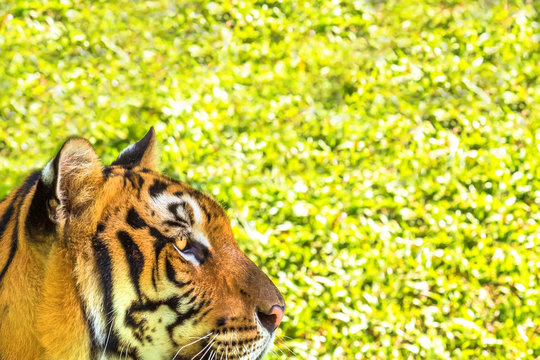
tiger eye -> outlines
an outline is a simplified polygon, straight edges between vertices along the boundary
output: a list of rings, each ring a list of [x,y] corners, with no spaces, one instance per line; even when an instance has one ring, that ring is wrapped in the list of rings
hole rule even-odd
[[[185,236],[179,236],[175,244],[178,249],[182,251],[183,250],[187,247],[187,237]]]

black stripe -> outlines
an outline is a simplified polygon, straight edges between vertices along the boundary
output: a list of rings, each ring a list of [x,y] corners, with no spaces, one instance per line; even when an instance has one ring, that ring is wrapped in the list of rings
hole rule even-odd
[[[183,221],[183,219],[178,219],[181,221],[176,221],[168,220],[163,223],[165,225],[166,225],[179,228],[186,228],[190,226],[186,223],[188,222]]]
[[[195,223],[194,216],[194,211],[192,206],[188,203],[183,203],[183,208],[188,217],[190,225]]]
[[[18,233],[19,235],[18,228],[19,222],[16,218],[15,223],[15,224],[12,235],[12,241],[10,250],[7,261],[5,265],[0,273],[0,282],[1,284],[2,280],[6,273],[10,265],[13,260],[18,247]]]
[[[173,296],[163,300],[154,301],[148,300],[144,302],[133,302],[129,309],[126,311],[124,323],[127,327],[132,329],[132,334],[142,343],[144,343],[145,335],[145,329],[144,325],[146,321],[144,314],[141,320],[137,321],[134,316],[136,313],[155,312],[160,306],[168,306],[175,314],[179,315],[178,308],[181,299],[177,296]]]
[[[183,282],[176,279],[176,272],[173,267],[169,260],[168,256],[166,259],[166,273],[168,280],[174,284],[178,287],[181,288],[192,283],[192,281]]]
[[[107,248],[103,241],[99,237],[95,236],[92,239],[92,245],[100,277],[103,294],[103,307],[106,318],[105,330],[108,335],[108,342],[107,349],[118,349],[118,338],[115,331],[111,328],[113,319],[114,320],[112,294],[113,290],[112,267],[111,257]]]
[[[187,208],[185,208],[189,205],[187,203],[183,201],[184,202],[177,202],[169,204],[168,209],[171,214],[175,217],[176,221],[182,224],[184,224],[179,226],[186,227],[190,226],[193,222],[192,214],[189,212]],[[187,212],[188,212],[189,220],[188,222],[186,219],[182,218],[178,215],[178,208],[181,207]],[[178,224],[175,225],[178,226]],[[169,224],[172,225],[174,224]]]
[[[156,239],[155,244],[154,242],[155,256],[156,265],[158,262],[158,260],[162,250],[167,244],[175,242],[175,238],[171,238],[164,235],[158,230],[154,227],[150,227],[150,235]]]
[[[176,216],[178,211],[178,206],[179,208],[181,204],[177,202],[169,204],[168,209],[172,214]]]
[[[191,288],[186,292],[181,295],[185,298],[188,297],[194,292],[194,288]],[[196,294],[195,294],[190,298],[188,299],[187,304],[191,304],[197,299],[198,295]]]
[[[19,234],[19,219],[23,203],[27,195],[32,188],[40,177],[40,172],[36,171],[29,176],[25,181],[21,187],[15,192],[14,198],[10,206],[12,209],[15,200],[19,200],[17,206],[14,228],[13,227],[12,240],[10,250],[7,261],[0,273],[0,284],[14,258],[15,255],[18,248]],[[5,228],[11,219],[13,210],[7,210],[11,212],[6,218],[3,233],[5,230]],[[4,220],[4,215],[1,219]]]
[[[208,307],[208,309],[202,313],[197,316],[195,320],[194,318],[193,325],[197,325],[196,324],[204,319],[212,309],[210,306],[211,302],[211,298],[206,298],[207,293],[203,293],[201,297],[204,299],[201,305],[201,309],[204,308]]]
[[[104,311],[108,314],[112,309],[112,287],[113,289],[112,272],[111,258],[107,248],[101,239],[96,236],[94,236],[92,240],[92,244],[100,276],[103,293],[104,301]]]
[[[129,225],[134,229],[140,229],[148,226],[147,225],[146,222],[141,218],[136,210],[132,207],[131,207],[128,212],[126,220]]]
[[[205,311],[205,312],[201,314],[193,321],[193,325],[195,325],[197,324],[205,318],[212,310],[211,308],[210,308]]]
[[[151,197],[156,197],[158,196],[166,190],[167,186],[168,185],[164,182],[159,180],[155,180],[153,184],[151,185],[149,189],[149,193]]]
[[[17,191],[15,197],[17,197],[21,196],[25,197],[39,179],[41,175],[41,171],[35,171],[28,176],[23,184]],[[24,200],[24,199],[25,198],[21,199],[21,205]]]
[[[199,205],[205,214],[207,218],[207,222],[210,222],[212,218],[212,216],[210,212],[206,206],[205,204],[199,202]]]
[[[12,201],[8,208],[4,213],[0,221],[0,241],[2,237],[12,216],[14,211],[13,204],[14,201]]]
[[[133,239],[127,232],[123,231],[118,231],[117,235],[124,249],[129,267],[131,280],[136,289],[138,297],[141,301],[141,294],[139,281],[144,265],[144,257],[142,253],[137,245],[133,240]]]
[[[158,269],[158,265],[157,263],[153,266],[152,271],[152,283],[155,290],[157,291],[157,285],[156,281]]]
[[[166,244],[170,243],[174,243],[175,239],[167,237],[154,227],[150,227],[150,235],[152,236],[157,240],[154,242],[155,258],[155,264],[152,271],[152,280],[154,288],[157,290],[157,280],[159,280],[159,257],[162,251]]]
[[[133,302],[130,308],[126,313],[130,315],[136,312],[153,312],[157,310],[160,306],[164,305],[170,308],[174,312],[178,313],[178,309],[180,302],[180,298],[177,296],[170,296],[172,297],[161,300],[151,301],[153,300],[148,300],[143,303]]]
[[[198,305],[200,306],[192,307],[189,310],[185,311],[187,312],[179,313],[175,321],[171,324],[167,326],[167,330],[170,338],[173,342],[173,332],[176,327],[181,325],[188,320],[195,317],[200,311],[203,304],[202,303]]]
[[[96,336],[94,325],[88,316],[87,312],[87,308],[86,304],[82,301],[83,297],[80,292],[81,290],[77,284],[77,291],[79,299],[81,299],[80,304],[81,311],[86,322],[88,328],[90,340],[90,359],[95,359],[99,345],[98,340]]]
[[[102,169],[102,173],[105,178],[109,178],[112,173],[114,169],[112,166],[104,166]]]
[[[51,234],[55,232],[56,226],[51,220],[49,216],[48,205],[49,200],[54,199],[56,196],[54,192],[54,186],[50,187],[44,184],[41,179],[37,184],[35,192],[25,220],[25,229],[28,235],[30,241],[41,238],[40,236]]]
[[[131,169],[126,169],[124,173],[124,186],[126,186],[128,181],[130,182],[132,187],[137,190],[137,195],[140,199],[140,192],[142,187],[144,183],[144,180],[142,176]]]
[[[102,233],[105,229],[105,224],[101,223],[98,223],[96,230],[97,233]]]
[[[144,178],[138,173],[134,173],[134,175],[137,180],[137,195],[140,200],[140,196],[141,190],[145,182]]]
[[[150,227],[150,235],[155,238],[154,246],[155,258],[155,263],[152,270],[152,282],[154,287],[157,291],[157,280],[159,280],[159,257],[163,249],[166,245],[170,243],[174,243],[176,239],[168,237],[164,235],[157,229],[153,227]]]

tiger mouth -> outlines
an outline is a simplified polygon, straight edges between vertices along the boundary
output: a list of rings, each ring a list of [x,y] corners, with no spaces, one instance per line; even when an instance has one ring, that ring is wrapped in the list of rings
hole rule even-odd
[[[197,360],[219,360],[223,359],[232,360],[243,360],[254,359],[259,360],[263,359],[272,343],[271,338],[262,343],[259,341],[235,340],[227,341],[214,341],[210,338],[201,341],[200,351],[194,355],[188,357],[184,356],[178,356],[174,359],[181,360],[186,360],[190,359]]]

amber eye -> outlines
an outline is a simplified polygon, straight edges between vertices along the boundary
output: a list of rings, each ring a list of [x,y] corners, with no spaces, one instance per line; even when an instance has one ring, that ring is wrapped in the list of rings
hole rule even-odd
[[[187,247],[188,249],[188,240],[186,236],[182,235],[178,237],[174,244],[174,245],[178,252],[179,251],[184,251]]]

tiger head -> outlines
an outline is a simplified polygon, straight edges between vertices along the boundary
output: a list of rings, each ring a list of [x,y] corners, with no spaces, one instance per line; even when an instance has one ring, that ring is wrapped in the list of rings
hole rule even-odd
[[[166,177],[155,170],[155,135],[152,127],[143,139],[125,149],[110,166],[102,166],[88,141],[78,138],[67,141],[54,159],[42,170],[41,181],[45,192],[49,191],[47,212],[73,262],[73,275],[88,329],[91,358],[174,359],[262,359],[272,346],[276,331],[284,315],[285,305],[282,295],[268,278],[238,247],[225,211],[214,199],[182,182]]]

